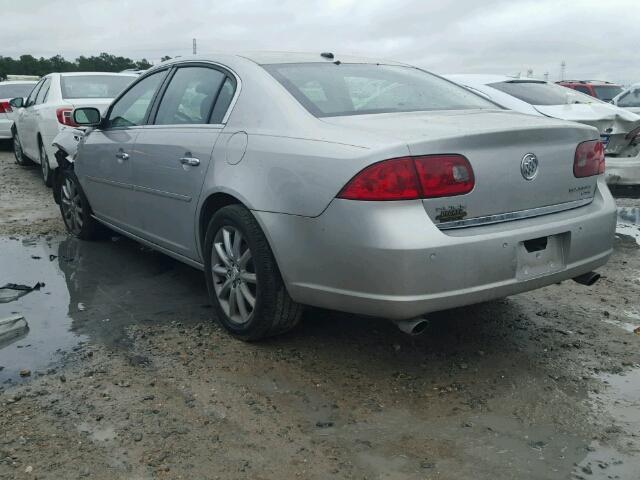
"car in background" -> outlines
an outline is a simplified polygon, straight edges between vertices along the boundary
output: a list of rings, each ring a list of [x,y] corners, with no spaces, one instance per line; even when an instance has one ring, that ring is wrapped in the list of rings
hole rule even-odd
[[[0,140],[13,139],[12,129],[14,122],[15,112],[9,103],[12,98],[19,97],[27,97],[38,81],[21,80],[23,81],[6,81],[0,82]]]
[[[612,103],[617,106],[628,110],[636,114],[640,114],[640,82],[632,85],[613,98]]]
[[[605,102],[609,102],[623,90],[621,86],[607,81],[591,80],[578,81],[572,80],[563,81],[555,82],[559,85],[576,90],[577,91],[599,99]]]
[[[325,54],[262,53],[238,55],[222,54],[166,61],[143,74],[111,104],[105,115],[93,108],[76,108],[72,118],[87,130],[80,142],[59,137],[80,135],[80,129],[63,131],[55,142],[64,147],[53,191],[69,233],[88,240],[104,225],[203,271],[217,318],[227,330],[242,339],[253,340],[287,331],[297,324],[304,304],[393,319],[407,332],[425,327],[421,314],[512,295],[575,277],[589,285],[598,277],[590,271],[604,264],[611,253],[615,223],[615,204],[603,179],[604,152],[595,127],[509,111],[475,93],[420,69],[399,63]]]
[[[28,165],[31,161],[40,164],[45,185],[51,186],[52,178],[51,170],[57,167],[55,156],[56,149],[52,145],[53,140],[62,128],[75,126],[71,114],[75,107],[92,106],[104,111],[115,97],[131,83],[138,75],[130,74],[91,72],[74,72],[72,73],[54,73],[47,75],[41,79],[26,98],[22,95],[18,96],[10,101],[11,109],[17,109],[13,130],[14,150],[16,161],[19,165]]]
[[[578,122],[596,127],[600,133],[601,140],[605,147],[607,171],[606,178],[608,183],[640,184],[640,116],[612,104],[550,82],[527,78],[516,78],[500,75],[462,74],[464,75],[447,75],[446,78],[482,94],[506,108],[531,115],[542,116]]]

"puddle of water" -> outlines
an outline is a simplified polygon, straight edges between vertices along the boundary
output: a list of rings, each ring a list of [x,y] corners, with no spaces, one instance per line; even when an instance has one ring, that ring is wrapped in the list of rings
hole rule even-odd
[[[640,246],[640,207],[618,207],[617,214],[618,219],[616,229],[616,233],[633,237]]]
[[[50,239],[30,239],[0,238],[0,284],[13,283],[33,285],[40,280],[44,286],[10,302],[0,304],[0,319],[17,314],[24,316],[30,326],[24,334],[0,346],[0,382],[20,380],[20,369],[44,370],[59,358],[62,351],[68,351],[82,342],[98,342],[124,348],[130,344],[125,329],[132,324],[147,322],[167,323],[177,321],[193,324],[211,319],[206,289],[202,273],[167,257],[144,248],[134,242],[121,238],[117,241],[85,242],[71,238],[61,237]]]

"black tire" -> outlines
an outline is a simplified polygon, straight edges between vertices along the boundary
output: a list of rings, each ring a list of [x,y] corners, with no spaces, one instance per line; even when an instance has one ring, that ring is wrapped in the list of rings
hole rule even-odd
[[[303,307],[292,300],[287,291],[272,252],[264,234],[251,212],[242,205],[229,205],[218,210],[211,219],[206,232],[204,251],[205,276],[211,301],[218,319],[225,329],[238,338],[248,342],[283,333],[295,327],[299,321]],[[227,301],[220,299],[217,292],[224,290],[225,282],[234,279],[232,269],[224,265],[219,254],[215,249],[214,242],[220,248],[224,248],[218,240],[225,230],[239,231],[242,244],[238,249],[237,258],[230,258],[234,265],[239,265],[244,257],[240,252],[249,253],[249,263],[240,270],[236,269],[237,278],[240,283],[229,288],[238,290],[235,311],[239,310],[239,302],[244,302],[245,308],[250,307],[250,303],[242,293],[249,283],[242,283],[243,272],[253,276],[255,283],[254,289],[251,293],[255,295],[253,308],[249,316],[240,323],[232,319],[231,296]],[[220,267],[227,268],[227,277],[220,274]],[[214,278],[214,266],[219,270]],[[241,317],[240,313],[236,313],[236,317]]]
[[[57,183],[58,193],[60,200],[60,209],[64,224],[68,232],[75,237],[85,240],[91,240],[100,238],[105,229],[102,225],[93,218],[91,208],[74,172],[69,169],[63,169],[60,173],[60,181],[55,183]]]
[[[17,131],[15,131],[13,138],[13,148],[15,160],[16,164],[23,166],[31,166],[33,163],[24,153],[22,149],[21,141]]]
[[[43,181],[47,187],[51,187],[53,183],[53,173],[50,167],[47,153],[43,143],[39,140],[39,151],[40,163]]]

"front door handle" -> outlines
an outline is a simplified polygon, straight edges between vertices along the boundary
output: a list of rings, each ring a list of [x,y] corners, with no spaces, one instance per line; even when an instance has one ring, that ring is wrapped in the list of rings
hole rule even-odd
[[[121,152],[119,152],[115,155],[117,159],[123,160],[127,160],[129,159],[129,155],[127,153]]]
[[[180,158],[180,163],[184,165],[194,166],[198,166],[200,164],[200,160],[198,158],[188,157],[182,157],[184,158]]]

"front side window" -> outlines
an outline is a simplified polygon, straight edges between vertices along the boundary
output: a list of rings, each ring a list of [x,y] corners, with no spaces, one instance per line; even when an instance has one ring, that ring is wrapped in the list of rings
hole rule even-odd
[[[640,88],[629,92],[621,97],[618,101],[617,105],[621,107],[640,107]]]
[[[132,76],[118,75],[71,75],[61,77],[61,91],[63,99],[92,98],[115,98],[136,78]]]
[[[20,97],[24,98],[28,96],[33,89],[35,84],[33,83],[28,83],[24,84],[0,84],[0,98],[5,99],[11,99],[15,98]]]
[[[44,103],[48,94],[51,82],[51,78],[47,78],[40,89],[36,97],[35,102],[36,105]]]
[[[182,67],[177,70],[164,93],[158,109],[154,123],[158,125],[203,124],[208,123],[214,102],[226,77],[221,71],[205,67]]]
[[[489,86],[512,96],[532,105],[560,105],[574,103],[591,103],[598,102],[598,100],[570,88],[540,81],[528,81],[514,80],[489,84]]]
[[[46,79],[42,79],[33,89],[29,95],[24,105],[26,107],[28,107],[34,104],[35,102],[36,97],[39,92],[39,91]]]
[[[273,64],[264,66],[305,108],[318,117],[399,112],[474,109],[494,109],[501,108],[486,99],[450,82],[413,67],[373,64],[304,63],[306,64]]]
[[[167,70],[163,70],[152,74],[143,78],[122,96],[112,107],[108,119],[110,127],[128,127],[141,125],[144,121],[146,117],[155,94],[167,74]]]

